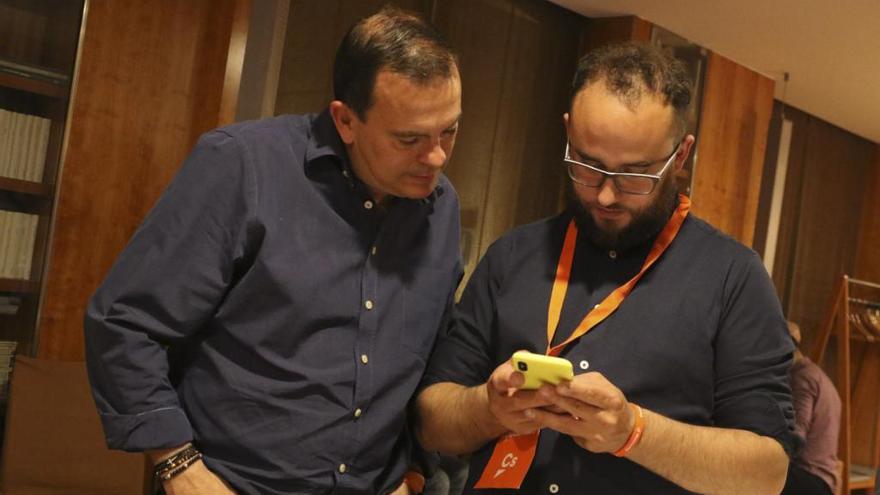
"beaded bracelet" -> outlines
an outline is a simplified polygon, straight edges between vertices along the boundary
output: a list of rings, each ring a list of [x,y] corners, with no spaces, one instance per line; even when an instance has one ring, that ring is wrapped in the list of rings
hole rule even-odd
[[[156,465],[154,471],[154,476],[161,482],[167,481],[171,479],[184,471],[189,467],[202,458],[202,454],[192,445],[189,446],[175,453],[171,456]]]
[[[635,421],[633,429],[630,435],[621,448],[613,452],[613,455],[619,457],[625,457],[629,452],[640,440],[645,426],[643,410],[640,406],[630,403],[629,405],[632,407],[635,414]]]

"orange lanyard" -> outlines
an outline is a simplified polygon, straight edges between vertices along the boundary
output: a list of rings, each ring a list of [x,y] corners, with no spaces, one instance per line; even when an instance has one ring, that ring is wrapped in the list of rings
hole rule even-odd
[[[547,355],[557,356],[570,343],[584,335],[614,312],[630,293],[637,283],[669,246],[677,234],[690,209],[690,200],[681,194],[679,205],[655,241],[639,272],[627,282],[610,293],[602,302],[589,312],[568,338],[561,344],[551,347],[558,324],[569,281],[578,230],[574,221],[570,221],[566,232],[565,239],[557,267],[556,276],[551,293],[551,297],[548,312],[547,335]]]
[[[578,230],[573,219],[569,223],[557,267],[548,310],[547,337],[547,355],[558,356],[565,346],[584,335],[614,312],[629,294],[644,274],[650,269],[672,242],[678,233],[689,211],[690,201],[685,195],[679,195],[679,205],[655,241],[640,271],[630,280],[610,293],[602,302],[590,311],[567,339],[556,347],[551,345],[558,325],[565,296],[567,291],[576,244]],[[496,445],[488,462],[474,488],[479,489],[499,488],[510,489],[519,489],[534,459],[540,431],[529,434],[521,435],[507,435],[497,440]]]

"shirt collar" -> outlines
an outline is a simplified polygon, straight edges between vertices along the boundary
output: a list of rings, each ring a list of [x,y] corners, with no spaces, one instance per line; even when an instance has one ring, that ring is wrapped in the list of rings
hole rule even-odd
[[[311,123],[311,130],[306,151],[306,159],[308,166],[316,162],[320,162],[319,158],[330,156],[334,157],[339,162],[350,168],[347,150],[338,133],[328,109],[326,109],[322,112],[314,116]]]

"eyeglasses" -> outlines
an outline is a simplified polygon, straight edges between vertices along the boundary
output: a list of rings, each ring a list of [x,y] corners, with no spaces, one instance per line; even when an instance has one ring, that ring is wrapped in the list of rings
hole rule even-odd
[[[566,165],[569,177],[576,183],[587,187],[598,188],[602,186],[606,179],[610,178],[618,190],[623,193],[641,195],[651,194],[659,181],[674,159],[680,147],[680,142],[669,157],[665,159],[665,165],[656,175],[648,174],[609,172],[597,167],[598,163],[589,164],[574,160],[570,156],[569,143],[566,144],[564,161]]]

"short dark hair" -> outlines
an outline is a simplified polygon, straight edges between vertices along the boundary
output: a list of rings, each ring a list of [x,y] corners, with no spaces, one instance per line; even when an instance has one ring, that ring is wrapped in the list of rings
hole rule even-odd
[[[660,48],[646,43],[628,42],[603,46],[589,52],[580,59],[573,81],[570,99],[570,109],[577,94],[589,84],[599,81],[604,82],[609,91],[628,105],[636,105],[645,93],[662,96],[665,103],[673,107],[675,114],[676,130],[683,136],[687,129],[689,104],[691,100],[692,85],[686,69],[682,62],[667,54]]]
[[[379,70],[386,70],[403,75],[416,82],[425,83],[437,77],[450,78],[453,74],[453,68],[457,69],[457,57],[448,43],[434,26],[415,14],[395,7],[385,6],[379,12],[356,23],[344,37],[337,51],[333,71],[334,98],[347,104],[361,120],[365,120],[366,114],[373,102],[373,91]]]

